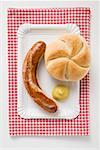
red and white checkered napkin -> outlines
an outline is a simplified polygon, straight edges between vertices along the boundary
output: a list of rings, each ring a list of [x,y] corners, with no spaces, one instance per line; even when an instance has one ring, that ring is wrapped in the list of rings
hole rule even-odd
[[[72,8],[64,9],[52,8],[50,9],[8,9],[8,71],[9,101],[9,131],[11,136],[26,135],[56,136],[71,135],[89,135],[89,73],[82,81],[81,79],[80,90],[80,113],[78,117],[74,119],[70,120],[62,119],[23,119],[18,116],[17,111],[17,103],[18,99],[17,82],[17,55],[18,51],[17,44],[17,33],[18,27],[22,24],[26,23],[37,24],[59,24],[74,23],[78,25],[81,31],[81,33],[86,39],[89,44],[90,22],[90,9],[88,8]]]

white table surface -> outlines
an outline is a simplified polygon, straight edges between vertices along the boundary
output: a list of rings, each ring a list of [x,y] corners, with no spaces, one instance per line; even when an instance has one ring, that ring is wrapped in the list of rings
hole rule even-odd
[[[39,149],[47,150],[51,149],[66,150],[64,149],[73,150],[99,150],[99,99],[99,70],[100,72],[99,63],[99,39],[98,34],[99,30],[98,11],[99,9],[98,2],[70,2],[64,1],[60,2],[56,2],[44,1],[46,2],[41,1],[21,2],[12,1],[14,2],[8,2],[4,1],[6,2],[2,2],[2,37],[0,40],[1,43],[2,41],[2,44],[0,44],[0,48],[2,48],[2,50],[0,50],[0,56],[1,60],[0,67],[0,97],[0,147],[2,150],[5,149],[20,149],[24,150],[27,149],[31,149],[35,150]],[[90,136],[84,137],[86,136],[80,137],[67,137],[69,136],[61,137],[11,137],[9,136],[8,127],[9,129],[8,122],[8,106],[7,85],[7,8],[30,8],[28,7],[34,8],[39,7],[37,8],[48,7],[79,7],[90,7],[91,9],[92,16],[91,21],[91,44],[92,58],[91,69],[91,73],[90,100]]]

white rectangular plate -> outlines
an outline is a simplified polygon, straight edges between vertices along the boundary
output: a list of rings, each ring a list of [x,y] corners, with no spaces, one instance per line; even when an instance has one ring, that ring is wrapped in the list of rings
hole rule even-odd
[[[80,34],[80,30],[79,29],[75,24],[53,25],[40,25],[24,24],[20,26],[18,32],[18,114],[23,118],[29,118],[27,119],[34,118],[58,118],[71,119],[76,118],[79,114],[79,109],[80,111],[79,104],[79,82],[63,82],[55,80],[50,76],[45,68],[44,62],[43,58],[41,61],[38,67],[37,76],[38,74],[38,79],[40,86],[47,95],[52,98],[52,88],[56,85],[60,83],[62,83],[70,87],[70,94],[68,100],[66,100],[62,102],[56,102],[58,106],[58,111],[55,113],[49,113],[40,108],[32,99],[28,94],[23,84],[22,77],[22,64],[26,54],[35,42],[42,40],[43,41],[47,44],[55,39],[60,35],[67,32],[72,32],[78,34]]]

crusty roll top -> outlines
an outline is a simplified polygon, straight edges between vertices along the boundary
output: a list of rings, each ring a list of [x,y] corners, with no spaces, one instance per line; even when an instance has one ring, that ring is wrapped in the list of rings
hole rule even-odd
[[[48,71],[51,75],[53,77],[59,80],[66,81],[72,81],[81,80],[87,73],[89,69],[90,63],[90,51],[86,41],[82,36],[75,34],[64,34],[55,41],[47,45],[47,47],[45,53],[45,61],[46,67]]]

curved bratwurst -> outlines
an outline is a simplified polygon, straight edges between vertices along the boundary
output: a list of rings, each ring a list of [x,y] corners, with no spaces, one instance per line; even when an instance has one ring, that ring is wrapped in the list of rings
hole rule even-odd
[[[40,41],[36,43],[32,46],[32,47],[28,52],[26,56],[23,64],[22,73],[24,84],[26,88],[26,89],[29,94],[37,104],[41,106],[41,107],[49,112],[53,113],[57,111],[57,106],[55,102],[51,99],[46,96],[43,92],[39,86],[36,76],[36,72],[38,64],[38,63],[42,55],[44,54],[46,46],[44,42]]]

